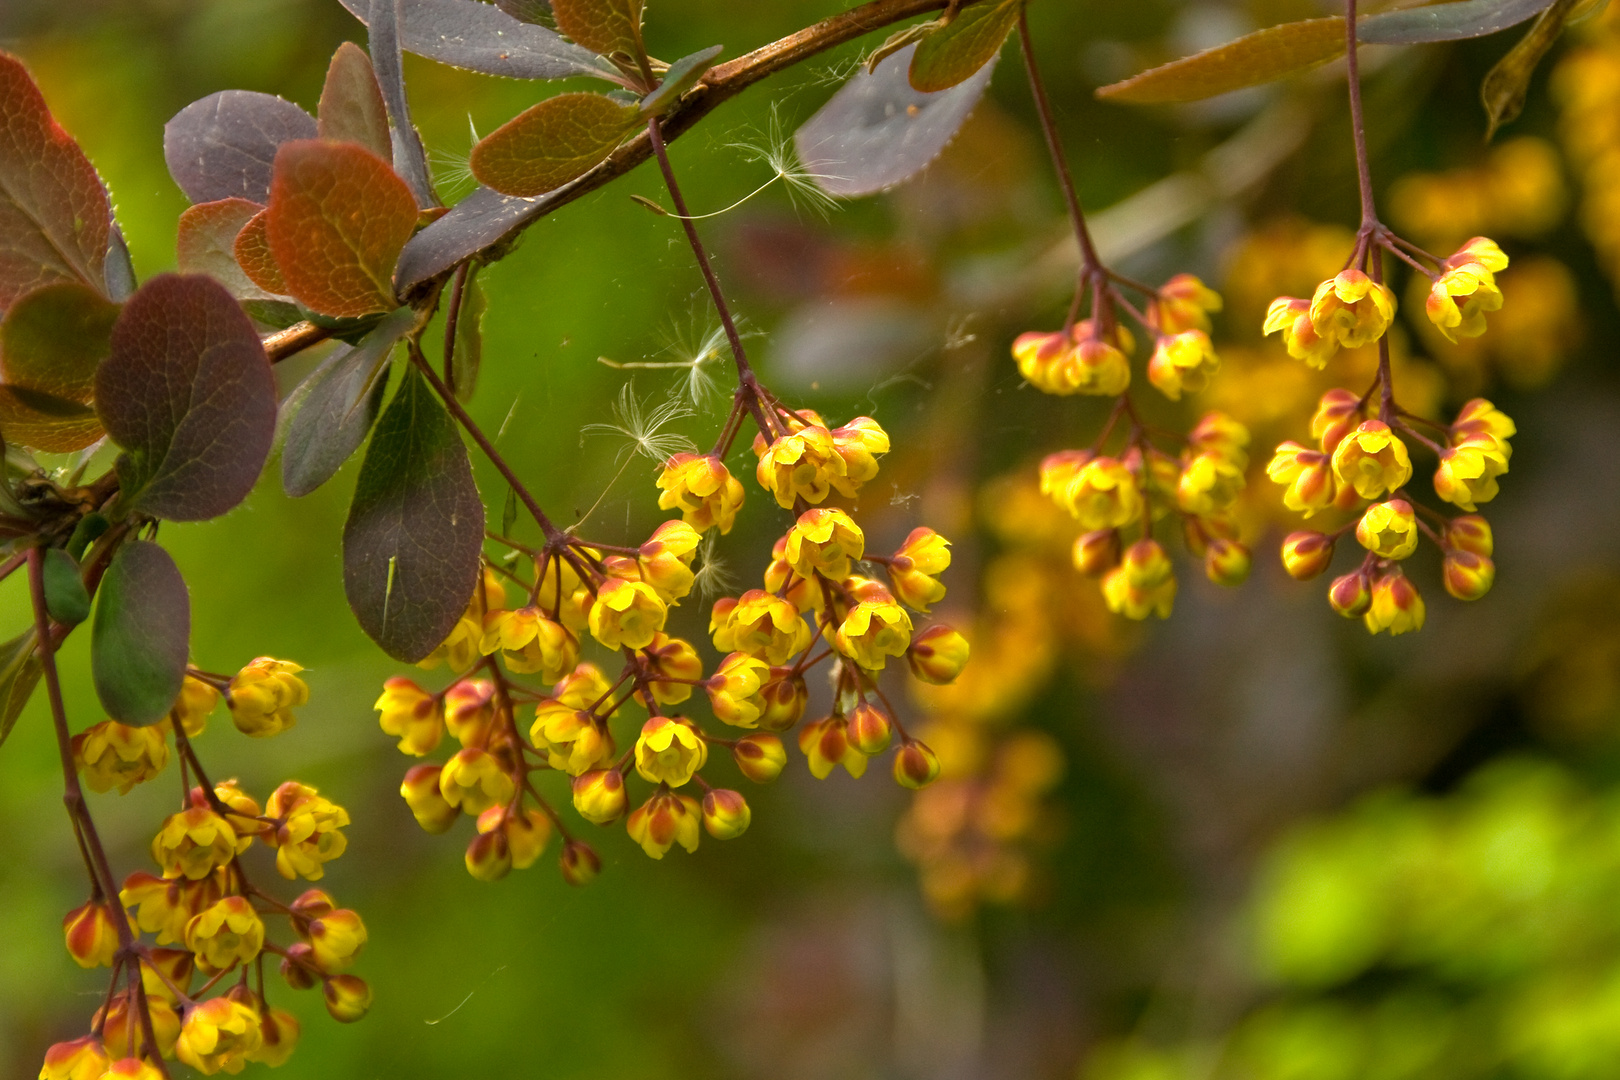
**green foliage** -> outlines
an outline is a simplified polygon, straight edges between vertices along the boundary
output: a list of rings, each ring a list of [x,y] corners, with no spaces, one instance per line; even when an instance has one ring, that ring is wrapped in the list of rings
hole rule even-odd
[[[136,540],[125,543],[115,554],[100,585],[92,631],[92,669],[97,695],[109,715],[125,724],[150,725],[166,717],[179,694],[188,662],[191,626],[189,593],[179,570],[166,550],[149,541]]]
[[[470,163],[474,176],[493,189],[508,196],[531,197],[549,192],[577,178],[605,159],[640,121],[639,111],[604,95],[591,93],[565,93],[539,102],[490,134],[474,147]]]
[[[997,0],[965,6],[949,23],[932,30],[920,39],[909,66],[910,85],[919,92],[932,93],[948,89],[968,79],[998,55],[1004,42],[1021,17],[1026,0]]]

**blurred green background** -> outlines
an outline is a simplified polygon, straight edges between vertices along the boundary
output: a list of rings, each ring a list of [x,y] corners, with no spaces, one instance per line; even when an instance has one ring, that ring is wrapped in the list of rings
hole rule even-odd
[[[1555,260],[1579,315],[1538,293],[1551,321],[1514,331],[1527,356],[1443,354],[1418,334],[1399,347],[1437,413],[1483,390],[1520,422],[1512,473],[1494,505],[1500,578],[1494,595],[1467,609],[1443,596],[1433,565],[1418,568],[1431,623],[1419,636],[1374,641],[1273,565],[1280,519],[1255,496],[1256,577],[1241,593],[1219,593],[1187,562],[1176,617],[1141,633],[1109,621],[1084,581],[1036,597],[1058,643],[1047,664],[1005,689],[1006,707],[976,739],[991,747],[1033,730],[1060,746],[1066,772],[1027,831],[1031,884],[1003,897],[918,888],[916,845],[894,837],[911,800],[882,774],[812,781],[797,756],[774,789],[748,789],[755,821],[747,837],[650,862],[621,832],[581,826],[606,865],[590,889],[564,885],[550,858],[493,886],[469,878],[457,839],[422,835],[395,791],[406,763],[377,729],[371,704],[394,667],[364,639],[343,604],[338,539],[356,466],[306,500],[285,498],[272,470],[249,503],[218,522],[162,528],[193,590],[195,662],[223,672],[266,654],[304,663],[313,696],[291,733],[250,743],[218,713],[197,747],[217,777],[235,775],[261,797],[287,777],[312,783],[352,812],[349,850],[321,883],[371,928],[361,965],[377,1004],[360,1025],[334,1025],[311,995],[271,989],[305,1024],[285,1078],[499,1076],[562,1078],[1113,1078],[1620,1077],[1620,483],[1612,263],[1620,135],[1604,126],[1603,65],[1618,55],[1605,14],[1559,44],[1520,121],[1502,137],[1536,136],[1553,161],[1519,198],[1547,220],[1498,223],[1511,199],[1492,188],[1476,86],[1515,34],[1449,47],[1367,53],[1375,170],[1388,206],[1398,178],[1424,174],[1438,195],[1400,199],[1413,235],[1444,236],[1471,197],[1517,261]],[[834,419],[870,412],[895,436],[868,535],[933,523],[958,543],[948,608],[963,623],[1022,620],[1005,580],[1035,574],[1039,525],[997,494],[1052,449],[1088,443],[1103,409],[1022,388],[1005,350],[1015,332],[1060,321],[1068,279],[1061,215],[1015,58],[1009,51],[974,122],[919,184],[821,216],[792,204],[780,186],[705,225],[771,386]],[[1304,0],[1037,0],[1030,11],[1068,148],[1101,239],[1127,272],[1154,280],[1188,269],[1229,291],[1227,389],[1163,417],[1181,425],[1212,401],[1252,422],[1261,466],[1271,437],[1301,437],[1314,393],[1275,375],[1240,298],[1310,263],[1324,227],[1354,224],[1354,180],[1335,70],[1186,109],[1137,111],[1094,103],[1090,89],[1160,60],[1320,8]],[[586,535],[635,544],[657,522],[651,464],[582,425],[607,422],[628,373],[595,362],[682,359],[713,325],[679,229],[628,198],[663,194],[645,169],[539,223],[511,257],[487,272],[486,360],[473,412],[560,519],[594,509]],[[226,87],[278,93],[312,110],[332,49],[364,30],[331,0],[10,0],[0,7],[0,45],[21,55],[108,182],[142,277],[173,267],[174,221],[186,203],[162,164],[162,123],[190,101]],[[32,703],[0,758],[0,1076],[32,1076],[46,1044],[82,1033],[104,983],[64,957],[57,924],[85,889],[61,805],[54,744],[42,700]],[[725,106],[672,150],[696,213],[729,205],[771,176],[752,154],[818,108],[875,38],[818,59]],[[487,132],[552,88],[469,75],[410,57],[405,65],[416,115],[447,196],[465,193],[469,129]],[[649,47],[669,59],[721,42],[730,58],[837,10],[830,0],[664,0],[648,12]],[[93,800],[119,874],[146,866],[145,843],[174,798],[170,774],[129,794]],[[740,580],[757,576],[780,521],[756,496],[721,551]],[[64,654],[69,712],[80,727],[100,719],[79,634]],[[703,444],[724,417],[714,397],[678,425]],[[0,586],[0,632],[26,619],[19,581]],[[634,393],[655,400],[679,386],[678,374],[638,372]],[[478,465],[494,515],[505,489]],[[285,389],[315,360],[282,365]]]

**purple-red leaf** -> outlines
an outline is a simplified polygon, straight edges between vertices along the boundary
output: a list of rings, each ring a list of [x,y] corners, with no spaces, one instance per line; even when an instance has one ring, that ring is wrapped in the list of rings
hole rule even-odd
[[[318,108],[318,131],[321,138],[358,143],[386,162],[393,163],[393,151],[386,107],[370,60],[362,49],[350,42],[344,42],[335,53],[330,64]]]
[[[481,185],[451,208],[449,212],[414,235],[402,251],[396,272],[397,287],[403,293],[512,235],[526,223],[544,214],[548,208],[549,198],[521,199],[502,195]]]
[[[598,54],[609,55],[618,52],[634,57],[642,19],[642,0],[552,0],[553,13],[558,29],[577,44]]]
[[[399,30],[402,0],[372,0],[371,15],[368,25],[371,51],[376,63],[375,73],[386,109],[393,126],[392,136],[394,149],[391,159],[421,208],[437,207],[438,201],[432,187],[425,151],[412,120],[404,81],[402,48]]]
[[[243,273],[258,289],[272,297],[283,297],[289,295],[287,283],[271,251],[267,232],[268,210],[261,208],[248,219],[236,236],[231,249],[236,263]]]
[[[354,144],[313,140],[285,143],[277,156],[266,225],[270,250],[292,296],[317,313],[349,318],[389,310],[397,306],[391,277],[400,252],[414,230],[419,210],[407,185],[378,156]]]
[[[123,504],[171,520],[203,520],[223,514],[241,502],[251,490],[268,455],[274,435],[277,397],[269,361],[250,320],[222,285],[205,276],[164,274],[150,280],[127,302],[113,329],[111,355],[97,370],[95,404],[109,435],[125,451],[116,462]]]
[[[398,41],[402,49],[453,66],[499,76],[522,79],[556,79],[579,75],[623,81],[610,63],[567,41],[549,29],[516,19],[499,7],[473,0],[401,0]],[[362,22],[370,23],[370,0],[340,0]]]
[[[204,273],[218,281],[240,300],[269,300],[281,296],[256,283],[245,271],[236,254],[237,241],[244,228],[265,207],[244,199],[233,198],[194,205],[182,213],[178,223],[177,246],[177,266],[181,273]]]
[[[915,45],[894,52],[870,72],[860,71],[795,133],[795,149],[818,186],[838,197],[857,197],[878,192],[903,182],[933,161],[961,128],[988,85],[994,66],[994,57],[969,78],[939,93],[922,93],[910,86],[908,71]]]
[[[268,201],[273,162],[280,144],[292,140],[311,139],[317,137],[317,122],[296,105],[274,96],[250,91],[229,90],[212,94],[184,108],[165,125],[164,154],[172,178],[192,202],[201,203],[236,197],[263,204]]]
[[[503,194],[520,197],[537,196],[578,178],[606,158],[640,120],[637,108],[622,105],[607,96],[591,93],[564,93],[536,104],[484,138],[472,150],[470,161],[472,173],[482,183]]]
[[[418,662],[442,642],[463,613],[476,585],[484,533],[484,512],[466,452],[450,416],[415,368],[409,368],[400,388],[378,422],[360,472],[343,538],[344,578],[346,596],[363,629],[391,656],[405,662]]]
[[[100,584],[92,632],[91,652],[93,682],[103,706],[113,719],[132,725],[149,725],[165,718],[180,693],[188,662],[190,621],[189,596],[183,577],[168,553],[154,542],[137,540],[126,542],[114,556]]]
[[[91,406],[96,370],[109,354],[111,331],[120,309],[91,288],[80,284],[64,282],[39,288],[15,302],[0,325],[0,358],[4,385],[0,387],[0,435],[7,441],[47,451],[68,452],[86,447],[102,435],[102,427]]]
[[[26,292],[51,283],[78,281],[100,292],[105,290],[104,266],[112,225],[109,198],[93,166],[70,136],[52,119],[43,97],[19,60],[0,52],[0,314]]]

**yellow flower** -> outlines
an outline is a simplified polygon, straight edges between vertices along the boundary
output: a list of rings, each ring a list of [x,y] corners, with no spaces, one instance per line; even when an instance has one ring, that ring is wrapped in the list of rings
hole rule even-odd
[[[644,582],[610,578],[602,584],[589,614],[589,626],[592,636],[606,648],[615,649],[625,646],[635,650],[649,645],[663,625],[667,616],[667,606],[652,587]]]
[[[1380,558],[1397,560],[1409,557],[1416,549],[1419,538],[1418,526],[1412,506],[1404,500],[1395,499],[1369,506],[1356,526],[1356,538],[1362,546]]]
[[[773,734],[755,733],[738,739],[732,749],[734,761],[745,776],[756,783],[767,783],[775,780],[780,774],[786,763],[786,752],[780,739]]]
[[[1046,393],[1057,394],[1074,393],[1058,377],[1059,370],[1072,358],[1072,343],[1062,331],[1045,332],[1029,331],[1019,335],[1013,342],[1012,355],[1021,374],[1030,384]]]
[[[589,662],[583,662],[554,686],[552,695],[555,700],[575,709],[589,709],[598,703],[611,689],[612,685],[598,666]]]
[[[913,639],[907,653],[908,662],[914,675],[923,682],[936,685],[945,685],[954,681],[966,666],[970,653],[969,643],[964,636],[952,628],[941,624],[936,624],[925,629]]]
[[[635,761],[637,772],[651,782],[677,787],[685,785],[706,762],[708,753],[706,740],[691,722],[682,717],[653,716],[646,721],[635,745]]]
[[[194,881],[205,877],[216,869],[230,863],[237,852],[237,836],[231,825],[205,805],[195,805],[168,817],[153,840],[151,850],[154,859],[162,869],[165,877],[174,878],[183,876]]]
[[[324,1003],[330,1016],[339,1022],[346,1023],[354,1022],[364,1017],[372,1002],[372,992],[365,980],[350,974],[341,974],[323,980],[322,986]]]
[[[263,947],[265,927],[257,912],[244,896],[226,896],[188,921],[185,936],[185,945],[195,956],[198,963],[217,971],[226,969],[238,962],[246,964],[259,954]]]
[[[950,542],[930,528],[918,527],[912,531],[888,564],[889,577],[896,598],[916,610],[926,613],[931,605],[943,599],[947,589],[937,578],[951,563]]]
[[[901,786],[914,790],[924,788],[938,778],[941,770],[941,763],[932,749],[919,740],[912,739],[907,741],[896,754],[893,765],[893,777]]]
[[[674,604],[690,592],[696,576],[690,568],[701,539],[699,532],[683,520],[665,522],[656,529],[649,540],[638,549],[638,564],[641,578],[655,589],[659,596],[668,603]]]
[[[1330,604],[1337,613],[1346,618],[1353,618],[1365,615],[1370,607],[1372,598],[1370,576],[1364,568],[1337,578],[1331,583],[1328,594]]]
[[[513,780],[497,758],[483,750],[474,748],[465,748],[457,753],[442,767],[439,779],[440,791],[446,802],[461,809],[467,813],[476,815],[494,805],[503,805],[510,801],[515,791]]]
[[[1210,540],[1204,556],[1206,577],[1213,583],[1229,587],[1237,587],[1247,580],[1252,568],[1252,554],[1245,545],[1223,537],[1218,537]]]
[[[825,598],[820,581],[814,577],[802,577],[796,573],[786,560],[787,534],[774,541],[771,560],[767,565],[763,578],[765,591],[783,596],[792,603],[799,612],[808,612],[818,610],[824,606]]]
[[[1172,401],[1180,400],[1183,393],[1195,393],[1205,388],[1210,378],[1219,370],[1220,361],[1206,332],[1200,329],[1191,329],[1158,338],[1147,371],[1150,382]]]
[[[1491,273],[1499,272],[1507,268],[1509,261],[1508,257],[1494,241],[1482,236],[1477,236],[1470,239],[1445,261],[1446,268],[1469,264],[1478,264]]]
[[[909,646],[913,625],[907,612],[886,591],[872,599],[861,600],[849,612],[835,633],[833,643],[837,650],[863,668],[873,671],[884,670],[888,656],[903,656]]]
[[[573,780],[571,787],[573,805],[583,818],[595,824],[607,824],[621,816],[626,811],[627,795],[623,776],[617,769],[607,768],[584,773]]]
[[[491,680],[463,678],[448,688],[443,695],[443,709],[445,724],[451,735],[464,746],[485,746],[495,717],[494,684]]]
[[[477,817],[477,833],[465,850],[464,864],[468,872],[476,881],[492,882],[501,879],[509,873],[513,865],[509,839],[502,825],[506,819],[507,807],[494,805]]]
[[[1283,502],[1288,509],[1302,512],[1308,517],[1332,504],[1337,494],[1330,458],[1328,454],[1311,450],[1292,441],[1286,441],[1277,447],[1274,457],[1267,467],[1267,474],[1275,482],[1285,486]]]
[[[1311,368],[1322,369],[1338,349],[1337,340],[1319,334],[1310,317],[1311,303],[1302,299],[1284,296],[1275,299],[1269,307],[1263,325],[1263,333],[1267,336],[1281,330],[1283,342],[1290,357],[1304,361]]]
[[[1341,388],[1333,388],[1322,395],[1311,421],[1312,437],[1318,439],[1320,448],[1324,453],[1331,454],[1345,435],[1354,430],[1362,420],[1363,400],[1351,391]]]
[[[1483,597],[1494,584],[1495,566],[1489,557],[1465,550],[1453,550],[1447,552],[1442,565],[1442,581],[1448,593],[1459,600],[1470,601]]]
[[[1497,477],[1508,471],[1508,455],[1494,436],[1480,431],[1455,440],[1452,447],[1442,451],[1433,482],[1436,495],[1470,512],[1477,509],[1477,504],[1494,499],[1499,490]]]
[[[742,595],[726,613],[724,624],[714,632],[715,646],[723,651],[737,651],[761,658],[774,665],[781,664],[810,645],[812,635],[809,627],[791,602],[760,590],[749,590]],[[721,606],[717,603],[717,615]]]
[[[705,793],[701,803],[703,824],[710,835],[720,840],[732,839],[744,833],[751,822],[751,810],[741,793],[727,789],[711,789]]]
[[[1221,296],[1192,274],[1182,272],[1172,277],[1159,288],[1156,298],[1159,328],[1168,335],[1195,329],[1208,333],[1211,328],[1208,313],[1222,311],[1223,304]]]
[[[409,678],[393,677],[385,682],[383,692],[372,707],[381,713],[378,724],[385,733],[399,739],[398,748],[404,753],[420,757],[435,749],[443,738],[444,724],[440,704],[434,697]]]
[[[837,451],[830,432],[819,424],[801,425],[767,444],[762,436],[755,437],[754,448],[758,461],[756,477],[761,486],[772,493],[781,508],[792,509],[799,498],[812,505],[822,503],[831,492],[835,478],[842,480],[848,469],[846,461]]]
[[[1450,430],[1454,441],[1474,434],[1486,434],[1492,436],[1499,445],[1503,461],[1507,461],[1511,456],[1510,438],[1517,433],[1515,422],[1486,399],[1476,398],[1464,404]]]
[[[1311,579],[1323,573],[1331,563],[1334,552],[1334,540],[1323,533],[1306,530],[1293,532],[1285,538],[1281,547],[1281,559],[1288,574],[1296,580],[1302,581]]]
[[[1151,614],[1163,619],[1170,616],[1177,590],[1177,583],[1171,564],[1162,547],[1150,538],[1138,541],[1125,551],[1120,565],[1105,576],[1102,587],[1106,605],[1113,612],[1137,620],[1145,619]]]
[[[628,833],[651,858],[660,859],[676,842],[689,852],[694,852],[699,844],[701,812],[699,801],[691,797],[660,789],[645,803],[630,814],[626,824]]]
[[[799,577],[812,578],[818,574],[835,581],[841,581],[850,575],[852,561],[859,561],[864,554],[864,534],[844,510],[833,508],[813,508],[802,514],[786,535],[783,559]]]
[[[308,702],[308,686],[295,674],[303,669],[298,664],[260,656],[241,670],[230,682],[226,697],[233,720],[240,731],[250,736],[265,737],[278,734],[294,725],[296,720],[290,709]]]
[[[110,1058],[100,1039],[92,1035],[73,1040],[53,1044],[47,1050],[38,1080],[101,1080],[109,1065]]]
[[[594,602],[591,593],[574,568],[566,559],[559,557],[550,560],[541,575],[537,595],[537,605],[546,613],[556,613],[562,623],[577,634],[588,628],[588,614]]]
[[[1206,452],[1197,455],[1182,469],[1177,489],[1177,500],[1181,509],[1190,514],[1206,515],[1225,510],[1231,506],[1246,485],[1243,471],[1229,459],[1217,453]]]
[[[1042,491],[1051,495],[1060,506],[1066,508],[1086,530],[1095,530],[1122,527],[1138,520],[1144,507],[1141,492],[1135,475],[1120,461],[1111,457],[1091,457],[1074,468],[1074,458],[1052,454],[1042,464]]]
[[[1080,393],[1102,396],[1116,396],[1124,393],[1130,384],[1131,372],[1127,353],[1134,350],[1134,343],[1124,327],[1116,327],[1112,333],[1104,334],[1088,319],[1076,324],[1073,333],[1075,345],[1060,377],[1067,393]]]
[[[440,789],[441,765],[420,765],[407,770],[399,790],[418,823],[425,831],[435,834],[447,831],[459,817],[459,809],[445,799]]]
[[[836,471],[829,477],[833,487],[846,497],[855,498],[861,485],[875,477],[879,469],[877,458],[890,450],[890,438],[878,422],[869,417],[861,416],[853,419],[845,425],[830,432],[834,451],[845,461],[842,476]]]
[[[1425,620],[1425,606],[1415,586],[1397,569],[1382,574],[1373,584],[1370,605],[1362,619],[1370,633],[1389,632],[1392,636],[1421,629]]]
[[[1333,453],[1332,464],[1334,475],[1340,484],[1353,488],[1362,499],[1376,499],[1387,491],[1394,491],[1405,485],[1411,477],[1412,469],[1406,446],[1384,422],[1368,419],[1340,441]]]
[[[1332,340],[1344,348],[1358,348],[1383,336],[1394,316],[1395,300],[1393,292],[1385,285],[1375,282],[1362,271],[1350,268],[1319,284],[1311,302],[1308,317],[1320,338]]]
[[[111,1063],[105,1072],[98,1075],[98,1080],[162,1080],[162,1075],[155,1066],[145,1059],[133,1057],[125,1057]]]
[[[526,869],[536,862],[549,841],[553,826],[549,817],[539,809],[530,809],[516,815],[508,815],[503,824],[513,866],[518,869]]]
[[[219,898],[220,890],[214,878],[209,877],[196,881],[158,877],[144,872],[134,872],[125,879],[120,891],[120,899],[135,926],[142,932],[154,934],[159,945],[177,943],[183,940],[185,927],[192,916]]]
[[[869,758],[849,743],[846,720],[839,716],[831,716],[819,721],[807,724],[800,730],[798,740],[801,751],[805,754],[810,771],[818,779],[825,779],[840,763],[851,776],[859,778],[864,772]]]
[[[717,525],[723,535],[730,533],[745,496],[743,487],[717,456],[677,453],[667,461],[656,485],[662,490],[658,505],[661,510],[680,509],[685,522],[701,533]]]
[[[584,707],[574,707],[568,702],[556,698],[543,701],[537,706],[536,717],[530,731],[531,740],[536,747],[546,752],[550,766],[573,776],[578,776],[610,758],[615,750],[613,739],[605,724],[599,721]]]
[[[573,633],[560,623],[552,620],[537,607],[527,606],[521,609],[493,611],[486,615],[480,650],[487,655],[499,651],[507,669],[516,674],[540,673],[545,682],[554,682],[573,669],[579,658],[579,642]]]
[[[770,679],[762,687],[760,696],[764,706],[758,718],[759,726],[772,730],[787,730],[796,724],[802,717],[808,701],[808,691],[803,674],[796,674],[791,667],[778,666],[770,668]]]
[[[228,997],[221,996],[206,1000],[190,1010],[185,1019],[175,1049],[180,1061],[207,1075],[213,1075],[222,1070],[234,1074],[241,1072],[249,1057],[260,1049],[262,1042],[259,1017],[254,1010]]]
[[[115,787],[123,794],[162,771],[168,760],[169,752],[162,728],[158,725],[138,727],[107,720],[72,738],[72,752],[78,770],[92,791],[105,792]]]
[[[1247,448],[1250,442],[1250,434],[1246,426],[1220,411],[1211,411],[1203,415],[1187,435],[1188,446],[1194,452],[1200,453],[1209,452],[1216,453],[1230,461],[1240,470],[1246,469],[1248,461]]]
[[[771,667],[766,662],[745,653],[733,652],[725,657],[705,686],[716,718],[730,725],[743,728],[755,728],[766,706],[761,692],[770,678]]]
[[[887,749],[892,739],[893,725],[886,714],[866,701],[859,701],[846,717],[846,736],[853,747],[869,757],[874,756]]]
[[[89,902],[67,913],[62,923],[66,947],[70,955],[81,968],[110,967],[119,946],[118,934],[108,906],[101,902]]]
[[[1425,313],[1442,335],[1454,343],[1461,337],[1473,338],[1482,335],[1486,329],[1485,313],[1501,309],[1503,298],[1491,272],[1479,263],[1466,263],[1445,270],[1434,280],[1425,303]],[[1457,297],[1465,298],[1459,308]]]
[[[354,964],[361,949],[368,941],[368,932],[360,916],[350,909],[332,909],[308,921],[304,935],[310,943],[315,961],[323,972],[334,973],[346,970]]]
[[[211,685],[188,675],[184,678],[181,691],[167,718],[169,725],[177,724],[187,736],[196,736],[204,730],[208,718],[217,705],[220,697],[219,691]]]
[[[1452,519],[1447,525],[1444,533],[1445,547],[1467,551],[1489,558],[1494,552],[1494,540],[1490,525],[1483,517],[1476,514],[1469,514]]]
[[[324,876],[324,863],[341,856],[346,848],[346,838],[339,830],[351,822],[347,810],[318,795],[317,789],[292,781],[287,781],[278,787],[266,802],[265,815],[280,822],[276,828],[265,835],[265,842],[276,849],[276,866],[279,873],[289,880],[299,876],[318,881]]]
[[[702,661],[694,646],[684,639],[672,637],[660,632],[651,644],[642,651],[651,680],[646,691],[639,689],[635,692],[636,700],[646,706],[648,691],[654,701],[662,705],[678,704],[687,700],[692,694],[694,682],[702,677]]]
[[[260,1023],[261,1041],[259,1049],[246,1057],[250,1062],[266,1064],[271,1067],[277,1067],[286,1062],[295,1048],[300,1036],[300,1024],[295,1016],[283,1009],[275,1008],[261,1013]]]

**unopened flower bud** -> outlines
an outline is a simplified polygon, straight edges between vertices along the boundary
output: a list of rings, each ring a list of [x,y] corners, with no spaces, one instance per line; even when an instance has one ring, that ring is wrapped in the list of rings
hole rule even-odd
[[[1205,552],[1204,559],[1206,575],[1210,581],[1216,584],[1231,587],[1239,586],[1248,578],[1252,565],[1251,553],[1245,545],[1232,540],[1217,537],[1210,540]]]
[[[1326,571],[1332,560],[1334,549],[1334,541],[1324,534],[1313,531],[1296,531],[1285,538],[1281,548],[1282,563],[1291,577],[1301,581],[1309,580]]]
[[[93,1035],[88,1035],[78,1039],[54,1044],[48,1048],[40,1074],[40,1080],[99,1080],[109,1066],[110,1058],[100,1039]]]
[[[323,979],[323,997],[328,1013],[339,1022],[350,1023],[361,1019],[369,1009],[372,1001],[372,993],[368,984],[362,979],[354,975],[342,974]]]
[[[925,629],[914,638],[907,652],[907,658],[912,672],[920,681],[937,685],[944,685],[953,682],[965,667],[970,655],[969,643],[963,635],[951,627],[941,624],[935,624]]]
[[[440,789],[441,766],[435,765],[420,765],[407,770],[400,788],[400,792],[420,826],[429,833],[436,834],[446,832],[459,817],[459,810],[444,799]]]
[[[286,1062],[296,1047],[301,1033],[300,1023],[294,1015],[279,1007],[262,1011],[260,1027],[261,1044],[259,1049],[249,1060],[276,1067]],[[155,1071],[152,1080],[156,1080]]]
[[[710,789],[702,800],[702,816],[705,827],[712,837],[722,840],[734,838],[745,832],[751,821],[751,810],[744,798],[739,792],[727,789]]]
[[[1415,586],[1398,570],[1392,570],[1377,579],[1373,585],[1372,603],[1363,618],[1369,633],[1376,633],[1387,630],[1392,636],[1421,629],[1424,624],[1426,611],[1424,603]]]
[[[1481,515],[1471,514],[1457,517],[1446,526],[1444,538],[1447,547],[1471,552],[1480,556],[1491,557],[1494,553],[1493,533],[1489,524]]]
[[[314,970],[317,966],[314,957],[312,946],[304,942],[296,942],[286,949],[280,965],[280,973],[291,989],[308,989],[314,986],[318,977]]]
[[[591,847],[577,840],[571,840],[564,845],[559,862],[562,875],[569,884],[582,887],[592,882],[601,871],[601,860]]]
[[[110,1064],[97,1080],[162,1080],[162,1075],[154,1065],[144,1059],[135,1057],[125,1057]]]
[[[733,757],[738,767],[747,778],[757,783],[767,783],[776,779],[784,768],[787,760],[785,749],[780,739],[773,734],[757,733],[742,737],[733,746]]]
[[[464,862],[469,874],[477,880],[491,882],[504,877],[512,869],[512,859],[509,842],[504,830],[498,827],[475,836],[466,849]],[[503,813],[502,807],[491,807],[492,812]]]
[[[320,918],[338,909],[336,903],[330,894],[319,888],[310,888],[298,896],[289,906],[290,911],[304,920]]]
[[[1083,533],[1074,541],[1072,552],[1073,566],[1082,574],[1094,577],[1100,576],[1118,565],[1121,551],[1120,535],[1117,529],[1102,529]]]
[[[1447,592],[1457,599],[1467,601],[1480,599],[1490,590],[1494,582],[1495,570],[1494,563],[1489,557],[1465,550],[1455,549],[1446,554],[1442,566],[1442,579]]]
[[[789,729],[803,717],[808,700],[808,690],[803,674],[793,674],[790,667],[772,667],[770,671],[770,680],[763,685],[759,693],[763,707],[757,719],[758,726],[771,730],[780,731]]]
[[[119,944],[117,933],[108,904],[91,901],[68,913],[63,920],[63,930],[67,949],[76,963],[86,969],[111,965]]]
[[[1365,571],[1359,570],[1336,578],[1332,583],[1328,593],[1330,604],[1336,612],[1345,617],[1352,618],[1364,615],[1370,606],[1372,597],[1370,581]]]
[[[910,740],[901,746],[894,759],[893,772],[896,781],[903,786],[912,789],[921,789],[936,780],[940,771],[940,763],[936,755],[926,744],[916,740]]]
[[[368,940],[368,932],[360,916],[350,909],[336,909],[327,912],[309,923],[307,933],[315,961],[324,972],[338,973],[353,965],[361,949]]]
[[[849,714],[847,721],[847,736],[851,744],[864,755],[873,756],[888,748],[892,737],[892,725],[890,719],[880,710],[865,702],[860,702]]]
[[[608,824],[623,815],[627,806],[627,795],[622,774],[617,769],[610,768],[586,772],[572,781],[572,795],[575,808],[586,820],[599,825]]]

